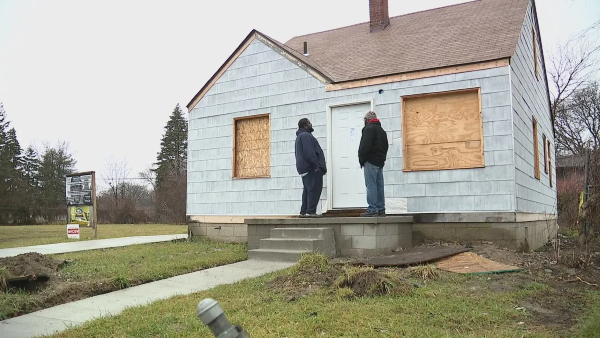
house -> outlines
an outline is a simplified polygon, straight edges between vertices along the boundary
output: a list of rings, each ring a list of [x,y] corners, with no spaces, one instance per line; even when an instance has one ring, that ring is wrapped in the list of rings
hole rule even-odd
[[[322,212],[366,208],[364,179],[356,157],[365,112],[376,111],[388,136],[390,146],[385,170],[387,213],[414,216],[413,235],[415,239],[476,240],[502,240],[514,246],[533,248],[543,245],[554,230],[548,221],[556,217],[554,138],[544,57],[534,0],[480,0],[389,18],[387,0],[369,0],[370,21],[342,28],[296,37],[283,44],[254,29],[188,104],[189,120],[187,212],[192,234],[233,241],[246,241],[248,237],[244,219],[296,217],[299,211],[302,184],[295,167],[294,143],[298,120],[306,116],[312,121],[315,135],[324,149],[329,170],[320,203]]]
[[[582,179],[585,175],[586,154],[576,154],[572,155],[557,156],[556,167],[556,173],[558,181],[563,180],[568,180],[574,177],[578,177]],[[597,158],[600,158],[600,152],[596,152],[592,151],[590,154],[590,167],[592,172],[598,171],[598,160],[594,160]]]

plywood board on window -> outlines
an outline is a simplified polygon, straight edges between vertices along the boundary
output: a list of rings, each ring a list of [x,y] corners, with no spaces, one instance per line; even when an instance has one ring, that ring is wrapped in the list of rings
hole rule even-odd
[[[483,140],[480,94],[479,88],[464,90],[402,97],[402,116],[404,152],[404,171],[410,171],[456,169],[484,167]]]
[[[539,180],[540,178],[539,148],[538,143],[538,127],[537,121],[533,116],[532,120],[533,140],[534,167],[534,177]]]
[[[236,178],[245,178],[266,177],[270,177],[270,120],[269,115],[258,115],[234,120],[234,155],[233,176]]]
[[[543,140],[542,145],[543,143],[544,159],[544,171],[547,175],[548,173],[548,156],[546,144],[546,137],[544,133],[542,138]]]
[[[553,187],[552,170],[552,165],[551,148],[551,144],[549,140],[548,139],[547,144],[548,159],[548,163],[547,165],[549,169],[549,173],[548,171],[549,177],[549,183],[550,187]]]
[[[438,170],[445,169],[472,168],[479,167],[483,161],[483,155],[481,152],[481,141],[465,141],[459,142],[438,144],[418,145],[409,145],[407,149],[410,155],[407,160],[407,167],[414,171],[427,170],[433,170],[432,167]]]

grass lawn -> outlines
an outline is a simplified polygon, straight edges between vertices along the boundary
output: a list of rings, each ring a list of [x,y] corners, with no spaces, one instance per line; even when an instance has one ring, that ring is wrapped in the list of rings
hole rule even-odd
[[[481,337],[557,337],[566,334],[544,324],[530,312],[519,306],[520,302],[555,293],[548,285],[526,280],[519,288],[498,290],[494,287],[505,277],[488,275],[468,276],[442,272],[437,279],[425,282],[415,277],[406,277],[423,285],[418,288],[412,287],[403,293],[361,297],[349,296],[349,288],[339,288],[333,291],[337,284],[320,288],[311,283],[302,269],[293,268],[265,276],[215,288],[207,291],[157,302],[147,306],[128,309],[118,316],[98,319],[53,336],[62,338],[91,337],[212,337],[211,333],[196,316],[196,305],[203,299],[209,297],[218,300],[232,324],[240,324],[254,337]],[[578,332],[580,337],[593,337],[598,331],[600,312],[598,306],[591,316],[584,319],[580,326],[569,328],[569,336]],[[599,306],[600,292],[592,292],[592,297]],[[289,289],[296,290],[295,296],[290,296]],[[287,285],[290,289],[280,288],[278,286]],[[292,282],[281,284],[281,279]],[[404,269],[391,269],[399,273]],[[305,292],[297,293],[302,288]]]
[[[585,317],[581,320],[579,336],[582,337],[598,337],[600,334],[600,292],[590,293],[591,304],[589,315]]]
[[[220,243],[204,240],[196,240],[192,242],[184,241],[134,245],[116,248],[85,251],[45,256],[53,258],[57,261],[69,260],[67,264],[52,275],[48,287],[36,293],[14,292],[0,293],[0,317],[9,317],[60,304],[127,287],[213,267],[233,263],[247,259],[247,248],[245,244]],[[9,265],[7,258],[2,258],[0,262]],[[31,259],[36,265],[39,259]]]
[[[72,241],[67,239],[66,230],[66,225],[35,225],[30,226],[0,226],[0,248],[8,248],[48,244],[58,243]],[[183,234],[187,233],[187,225],[153,224],[119,225],[112,224],[100,224],[98,228],[98,239],[116,238],[134,236],[166,235],[169,234]],[[93,229],[88,227],[80,227],[80,240],[88,240],[93,239]]]

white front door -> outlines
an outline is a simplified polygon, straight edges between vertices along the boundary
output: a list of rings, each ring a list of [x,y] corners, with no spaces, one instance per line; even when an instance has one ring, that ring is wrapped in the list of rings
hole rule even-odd
[[[332,141],[331,158],[332,166],[331,170],[332,180],[332,209],[365,208],[367,204],[366,199],[366,191],[364,181],[364,175],[358,160],[358,149],[361,137],[362,128],[364,127],[364,116],[370,109],[370,103],[359,104],[339,107],[333,107],[331,111],[331,132]]]

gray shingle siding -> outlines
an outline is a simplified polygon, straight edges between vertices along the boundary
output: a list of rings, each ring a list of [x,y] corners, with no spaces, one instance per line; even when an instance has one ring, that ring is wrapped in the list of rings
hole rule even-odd
[[[518,45],[515,54],[511,60],[511,83],[515,148],[516,186],[516,197],[517,211],[540,213],[556,213],[556,189],[555,160],[554,151],[555,147],[547,94],[547,88],[544,75],[546,70],[541,55],[541,48],[539,42],[539,33],[536,28],[536,35],[537,41],[539,76],[536,80],[535,72],[532,27],[536,27],[532,4],[530,4],[522,29]],[[541,179],[537,180],[534,176],[534,155],[532,117],[535,117],[538,123],[538,144]],[[550,187],[549,175],[544,172],[544,155],[543,134],[551,142],[552,162],[549,171],[552,175],[553,187]]]
[[[515,168],[513,150],[511,103],[510,68],[506,67],[344,90],[326,92],[322,83],[259,41],[255,39],[190,112],[187,215],[294,215],[299,211],[302,185],[295,168],[294,143],[297,121],[304,116],[310,118],[315,128],[315,135],[326,152],[327,148],[326,110],[328,105],[360,100],[372,100],[391,143],[385,170],[386,198],[407,198],[408,212],[515,211]],[[402,135],[400,96],[481,87],[483,121],[485,126],[484,139],[485,168],[418,172],[403,172]],[[233,118],[267,113],[271,114],[271,178],[232,180]],[[327,182],[321,198],[327,197]]]

